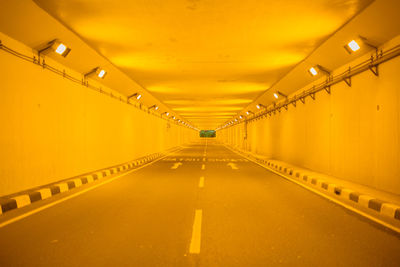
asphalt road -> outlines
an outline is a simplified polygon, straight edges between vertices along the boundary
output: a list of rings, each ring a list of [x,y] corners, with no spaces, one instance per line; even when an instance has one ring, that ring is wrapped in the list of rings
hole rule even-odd
[[[400,236],[273,173],[249,161],[214,142],[190,145],[183,150],[145,167],[97,188],[72,198],[8,225],[0,228],[0,266],[306,266],[400,266]],[[2,216],[1,221],[39,207],[54,200],[47,200]]]

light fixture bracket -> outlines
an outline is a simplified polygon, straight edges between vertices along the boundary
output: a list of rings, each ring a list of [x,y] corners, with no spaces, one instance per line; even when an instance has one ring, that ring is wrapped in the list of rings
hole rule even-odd
[[[378,77],[379,76],[379,72],[378,65],[373,65],[369,66],[370,71],[376,76]]]
[[[62,44],[58,39],[53,39],[46,44],[40,49],[38,50],[38,54],[39,60],[42,54],[46,54],[51,50],[53,49],[54,51],[56,50],[55,46]],[[65,50],[61,53],[58,54],[62,56],[62,57],[66,57],[70,52],[72,50],[68,47],[65,46]]]
[[[84,74],[84,78],[86,79],[91,76],[95,74],[97,74],[101,71],[103,71],[99,68],[101,67],[96,67],[94,68],[90,71]],[[107,72],[106,71],[102,77],[98,77],[102,79],[106,76]]]
[[[352,85],[352,83],[351,76],[347,77],[344,77],[343,80],[350,88]]]
[[[371,43],[366,37],[359,35],[359,38],[363,43],[364,44],[369,47],[375,49],[377,52],[378,48],[376,45]]]
[[[320,71],[324,73],[328,76],[332,75],[331,74],[331,71],[328,69],[318,64],[316,66]]]
[[[127,97],[128,102],[131,98],[136,97],[136,99],[139,95],[139,93],[135,93]]]
[[[325,91],[329,94],[331,94],[331,88],[329,85],[324,87]]]
[[[288,95],[285,94],[279,91],[277,91],[278,94],[283,97],[288,98]]]

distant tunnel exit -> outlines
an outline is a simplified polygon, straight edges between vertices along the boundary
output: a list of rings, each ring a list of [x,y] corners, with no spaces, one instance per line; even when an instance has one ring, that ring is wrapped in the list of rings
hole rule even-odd
[[[214,130],[201,130],[200,133],[200,137],[203,138],[215,138],[216,136],[216,131]]]

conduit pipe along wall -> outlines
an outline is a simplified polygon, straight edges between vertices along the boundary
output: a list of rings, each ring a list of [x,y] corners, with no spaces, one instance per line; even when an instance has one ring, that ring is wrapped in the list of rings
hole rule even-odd
[[[195,131],[150,114],[116,99],[71,81],[29,62],[16,57],[0,50],[0,85],[2,93],[0,99],[0,124],[2,125],[0,133],[0,196],[106,167],[118,164],[152,153],[161,151],[190,141],[199,134]],[[22,53],[32,55],[32,49],[0,33],[2,42]],[[59,65],[61,69],[80,77],[78,73]],[[57,65],[51,58],[45,58],[48,64]],[[112,92],[110,88],[103,89]],[[119,94],[114,91],[114,96]]]
[[[251,120],[228,127],[217,132],[217,138],[231,145],[274,159],[285,161],[289,163],[396,194],[400,192],[400,82],[400,56],[379,65],[379,76],[375,76],[370,70],[352,77],[352,84],[350,88],[344,81],[332,86],[330,94],[323,90],[317,93],[314,101],[310,96],[305,99],[305,105],[300,101],[295,105],[288,105],[288,110],[282,108],[274,114],[261,117],[255,120]],[[368,58],[368,54],[335,71],[341,73],[350,66],[358,63]],[[383,46],[394,47],[400,44],[400,35]],[[314,85],[310,84],[289,96],[298,95]]]

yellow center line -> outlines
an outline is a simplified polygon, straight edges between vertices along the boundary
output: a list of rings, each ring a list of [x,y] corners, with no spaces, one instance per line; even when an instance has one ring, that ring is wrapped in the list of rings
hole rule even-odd
[[[201,234],[202,214],[202,210],[200,209],[196,209],[195,213],[195,217],[194,219],[192,235],[190,244],[189,253],[192,254],[198,254],[200,253],[201,239]]]
[[[204,186],[204,176],[201,176],[199,182],[199,188],[203,188]]]

